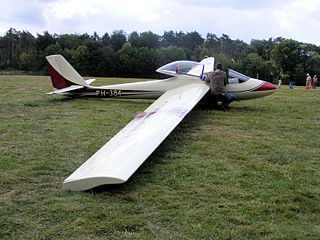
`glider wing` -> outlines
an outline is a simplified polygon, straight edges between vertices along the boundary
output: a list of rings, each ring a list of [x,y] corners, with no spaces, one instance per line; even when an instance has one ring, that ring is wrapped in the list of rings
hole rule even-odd
[[[109,184],[117,184],[126,182],[129,178],[150,155],[182,120],[202,98],[208,92],[209,88],[203,81],[198,83],[192,83],[169,90],[159,98],[142,113],[137,115],[134,119],[73,173],[64,181],[62,188],[73,191],[83,191],[100,185]]]

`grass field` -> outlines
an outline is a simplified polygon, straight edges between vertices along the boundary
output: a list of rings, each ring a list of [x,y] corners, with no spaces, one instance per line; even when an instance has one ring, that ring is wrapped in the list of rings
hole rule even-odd
[[[124,185],[105,186],[85,192],[69,192],[61,189],[62,181],[68,176],[132,119],[137,112],[145,110],[153,100],[93,99],[71,99],[60,96],[48,96],[44,94],[52,89],[49,77],[20,76],[0,76],[0,239],[234,239],[320,239],[320,123],[320,90],[306,90],[302,87],[295,87],[293,91],[284,86],[276,93],[265,98],[233,103],[230,111],[225,112],[210,110],[203,107],[196,107]],[[98,79],[95,85],[103,85],[117,82],[134,81],[138,79]]]

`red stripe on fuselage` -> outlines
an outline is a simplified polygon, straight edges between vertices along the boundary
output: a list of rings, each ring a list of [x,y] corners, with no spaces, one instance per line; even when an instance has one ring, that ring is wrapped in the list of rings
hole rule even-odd
[[[252,90],[252,92],[255,91],[263,91],[276,90],[277,88],[276,86],[268,82],[264,82],[261,86],[256,89]]]

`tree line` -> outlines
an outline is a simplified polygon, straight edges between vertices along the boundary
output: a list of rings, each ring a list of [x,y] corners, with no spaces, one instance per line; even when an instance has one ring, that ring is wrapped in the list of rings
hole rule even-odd
[[[86,76],[129,77],[141,77],[146,78],[158,76],[155,70],[165,64],[177,60],[186,60],[199,61],[206,56],[215,56],[216,62],[221,61],[226,68],[231,68],[249,76],[273,82],[281,76],[286,83],[292,77],[297,85],[305,84],[306,72],[312,75],[320,73],[320,48],[315,45],[281,37],[264,40],[253,39],[249,44],[241,40],[234,40],[224,33],[219,37],[212,33],[208,33],[205,39],[196,31],[186,33],[182,32],[167,31],[161,36],[150,31],[139,33],[135,31],[129,34],[121,30],[114,30],[112,34],[106,33],[100,37],[95,31],[93,35],[83,34],[51,34],[47,31],[34,37],[29,31],[17,31],[11,27],[4,36],[0,36],[0,70],[16,70],[41,74],[48,73],[45,61],[45,56],[55,54],[62,54],[81,75]]]

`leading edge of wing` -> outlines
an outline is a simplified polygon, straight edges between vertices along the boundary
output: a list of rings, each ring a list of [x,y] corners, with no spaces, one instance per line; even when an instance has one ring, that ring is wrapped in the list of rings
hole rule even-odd
[[[66,179],[63,184],[63,189],[74,191],[83,191],[100,185],[109,184],[117,184],[126,182],[129,178],[172,131],[202,98],[210,88],[204,82],[193,83],[172,89],[166,92],[151,105],[142,113],[137,115],[134,119],[99,150]]]

